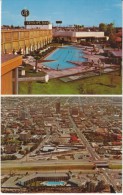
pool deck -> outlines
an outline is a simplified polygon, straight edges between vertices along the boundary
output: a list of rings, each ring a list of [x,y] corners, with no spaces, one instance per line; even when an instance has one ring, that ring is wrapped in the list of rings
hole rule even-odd
[[[86,47],[82,46],[80,51],[84,52],[84,56],[83,57],[87,59],[87,63],[89,63],[85,65],[84,62],[77,61],[75,62],[71,61],[72,64],[75,64],[75,67],[64,69],[58,70],[52,69],[48,67],[43,65],[43,61],[42,63],[38,63],[38,71],[43,71],[47,74],[48,74],[50,79],[56,78],[60,78],[69,76],[81,74],[85,74],[89,72],[92,72],[96,74],[97,70],[99,72],[101,69],[101,73],[102,71],[107,69],[106,73],[111,72],[111,68],[113,72],[114,71],[119,68],[119,66],[115,64],[100,64],[99,66],[98,61],[100,59],[104,59],[107,57],[97,54],[99,55],[95,55],[95,53],[92,54],[92,48],[90,47]],[[33,66],[35,66],[35,62],[29,62],[28,59],[26,63],[28,63]],[[93,65],[90,64],[90,61],[91,63],[93,59]],[[109,68],[110,70],[109,72],[108,70]],[[86,48],[86,52],[85,50]],[[45,58],[44,59],[45,61]]]
[[[59,78],[67,76],[80,74],[83,73],[94,72],[95,70],[95,67],[90,67],[86,66],[86,67],[81,65],[79,66],[75,66],[77,67],[61,70],[56,71],[58,70],[43,70],[49,75],[50,79],[53,78]],[[112,69],[118,66],[115,65],[105,64],[104,67],[104,69],[108,68],[112,68]],[[98,71],[101,69],[99,68],[96,69]]]

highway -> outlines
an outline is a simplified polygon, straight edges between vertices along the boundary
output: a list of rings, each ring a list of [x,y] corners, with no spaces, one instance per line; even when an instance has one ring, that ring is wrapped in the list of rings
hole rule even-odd
[[[120,191],[119,191],[113,178],[109,175],[109,171],[108,168],[102,168],[101,171],[102,172],[104,177],[106,178],[108,183],[113,186],[114,189],[116,193],[120,193]]]
[[[36,149],[32,152],[29,153],[21,159],[20,160],[8,161],[2,161],[1,163],[1,167],[2,171],[8,170],[12,170],[11,169],[16,171],[16,169],[21,171],[21,167],[23,171],[24,170],[28,169],[33,170],[33,167],[35,171],[37,166],[37,169],[42,171],[48,169],[54,170],[58,168],[60,170],[66,170],[70,169],[77,170],[82,169],[82,165],[84,169],[89,168],[92,170],[92,168],[95,164],[95,168],[99,161],[100,162],[105,165],[104,160],[100,159],[100,157],[91,146],[90,144],[84,135],[79,128],[78,129],[70,113],[70,109],[69,111],[69,118],[73,128],[77,134],[81,141],[84,145],[92,158],[91,162],[89,162],[86,158],[86,161],[82,160],[38,160],[33,159],[33,161],[31,161],[30,155],[35,153],[35,151],[40,149],[50,138],[50,132],[47,132],[46,136]],[[112,177],[108,168],[99,168],[98,170],[102,173],[107,183],[108,183],[112,186],[116,192],[119,192],[115,183]],[[44,107],[47,108],[48,106],[52,106],[52,105],[56,100],[57,102],[57,97],[52,100]],[[81,111],[83,111],[82,108],[82,99],[79,97],[78,101],[80,108]],[[112,164],[116,164],[115,165],[120,162],[121,165],[121,161],[114,160],[112,163]],[[69,98],[67,98],[64,103],[65,106],[69,101]],[[56,127],[57,125],[58,129],[60,128],[58,122],[56,122]],[[110,163],[110,162],[111,161],[107,162]],[[78,165],[78,169],[77,167]]]
[[[88,141],[82,133],[77,127],[72,117],[71,116],[69,112],[69,118],[74,128],[75,129],[78,136],[81,140],[82,142],[85,146],[90,154],[91,154],[92,158],[94,161],[99,159],[99,157],[90,145]]]
[[[42,165],[46,166],[44,165],[49,165],[49,161],[51,165],[56,164],[87,164],[92,165],[93,163],[91,162],[79,160],[62,160],[58,161],[60,160],[55,160],[51,161],[50,159],[50,161],[46,160],[48,161],[42,160],[36,161],[30,162],[32,161],[26,162],[27,161],[22,162],[18,162],[18,160],[13,160],[15,161],[9,160],[5,160],[7,161],[2,161],[1,164],[2,167],[7,166],[14,166],[18,163],[19,164],[23,164],[28,165],[28,164],[32,165],[34,164],[39,165],[37,164]]]
[[[29,156],[35,153],[37,149],[38,151],[45,143],[47,141],[50,139],[50,132],[47,132],[46,136],[43,140],[42,142],[41,140],[41,142],[36,149],[32,152],[30,152],[22,158],[17,161],[23,162],[24,161],[28,161]]]
[[[30,152],[22,158],[17,161],[22,161],[20,162],[24,161],[28,161],[29,156],[35,153],[37,149],[38,151],[50,138],[50,132],[47,132],[46,136],[43,140],[42,142],[41,140],[41,142],[37,148],[32,152]],[[50,100],[49,104],[48,104],[43,108],[46,108],[50,106],[56,101],[57,101],[58,97],[55,97],[51,102]]]
[[[70,115],[70,119],[76,129],[76,132],[78,132],[78,134],[83,142],[87,148],[93,159],[93,164],[94,163],[95,163],[96,166],[96,163],[94,161],[94,160],[97,162],[97,165],[99,160],[101,163],[102,160],[102,164],[104,164],[102,159],[100,160],[100,158],[93,149],[90,145],[88,141],[78,128],[77,129],[76,125],[73,120],[71,116]],[[114,188],[115,192],[119,192],[119,190],[118,190],[116,185],[114,181],[110,175],[109,176],[109,172],[108,168],[102,168],[100,169],[103,174],[104,178],[106,178],[107,182]],[[81,112],[82,110],[81,100],[79,96],[79,101]]]
[[[48,161],[42,160],[38,161],[36,161],[30,162],[32,161],[27,162],[9,161],[5,162],[5,161],[1,163],[1,168],[2,174],[7,172],[7,173],[11,171],[14,172],[20,172],[20,173],[25,171],[34,171],[32,172],[39,171],[51,171],[58,170],[58,171],[65,170],[63,171],[70,170],[80,170],[78,171],[86,170],[93,171],[94,166],[93,163],[89,162],[83,162],[80,160],[71,161],[67,160],[60,160],[62,161],[52,160],[54,161],[50,160]]]

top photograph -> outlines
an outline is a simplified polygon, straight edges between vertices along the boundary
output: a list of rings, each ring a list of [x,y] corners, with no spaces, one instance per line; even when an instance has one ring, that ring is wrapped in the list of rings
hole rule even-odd
[[[4,95],[122,95],[122,0],[48,0],[19,0],[2,0],[1,7],[1,94]]]

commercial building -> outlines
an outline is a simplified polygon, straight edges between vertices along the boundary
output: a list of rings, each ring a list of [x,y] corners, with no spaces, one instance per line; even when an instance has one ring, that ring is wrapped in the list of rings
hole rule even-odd
[[[71,115],[78,116],[79,112],[79,111],[78,107],[72,107],[71,110]]]
[[[28,54],[32,51],[36,50],[43,47],[52,41],[52,30],[33,29],[29,30],[25,29],[21,29],[15,30],[7,29],[9,30],[2,30],[1,35],[1,41],[2,65],[1,72],[2,76],[1,83],[2,84],[1,89],[1,93],[4,94],[17,94],[18,92],[18,68],[21,64],[22,66],[22,56],[12,54]]]
[[[30,53],[30,51],[36,50],[46,45],[52,41],[52,30],[42,29],[17,29],[19,30],[12,29],[14,30],[9,29],[7,30],[2,30],[1,35],[1,52],[4,53],[10,53],[19,52],[22,54],[26,54]]]
[[[1,89],[1,94],[17,94],[18,92],[18,68],[22,63],[22,56],[10,54],[3,54],[1,58],[2,65],[1,70],[1,86],[2,84]]]
[[[57,102],[56,105],[56,114],[60,113],[60,102]]]
[[[59,39],[65,41],[72,42],[76,42],[80,40],[88,40],[93,41],[91,40],[96,40],[100,39],[105,40],[108,38],[106,36],[105,38],[104,32],[84,32],[68,31],[56,31],[53,33],[53,37],[56,39]]]
[[[20,133],[20,139],[21,141],[25,141],[25,142],[29,141],[29,140],[31,137],[31,135],[29,131],[25,132],[27,131],[24,131]]]
[[[52,173],[46,173],[48,174],[44,173],[39,174],[41,173],[37,174],[39,173],[36,174],[28,175],[22,178],[18,181],[16,182],[22,186],[26,186],[29,185],[34,182],[38,181],[42,182],[43,181],[67,181],[69,178],[68,174],[64,173],[54,173],[56,174]]]
[[[16,144],[8,144],[7,146],[6,144],[5,150],[6,154],[11,154],[16,152],[17,150]]]

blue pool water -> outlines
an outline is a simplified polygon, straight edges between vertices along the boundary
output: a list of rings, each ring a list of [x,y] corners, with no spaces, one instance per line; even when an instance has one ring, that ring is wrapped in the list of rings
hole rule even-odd
[[[62,186],[66,183],[63,181],[46,181],[48,182],[44,182],[42,183],[46,186]]]
[[[75,67],[76,65],[73,64],[66,61],[75,61],[82,62],[87,61],[85,60],[87,59],[83,58],[83,54],[81,49],[71,46],[66,46],[68,47],[59,48],[56,50],[51,54],[47,57],[46,56],[45,60],[56,60],[52,62],[48,62],[42,63],[45,65],[53,69],[57,69],[58,66],[58,69],[63,69]]]

